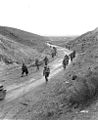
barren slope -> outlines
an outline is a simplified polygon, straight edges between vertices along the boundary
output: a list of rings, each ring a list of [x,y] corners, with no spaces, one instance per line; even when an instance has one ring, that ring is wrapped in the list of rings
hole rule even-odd
[[[83,52],[87,50],[92,46],[98,44],[98,29],[96,28],[97,29],[88,32],[78,37],[72,41],[68,42],[65,46],[66,47],[69,49],[73,49],[79,52]]]
[[[33,59],[37,57],[41,59],[46,55],[44,54],[50,54],[50,50],[48,46],[47,47],[45,43],[47,40],[49,40],[44,37],[31,33],[23,31],[18,29],[6,27],[0,27],[0,58],[4,58],[3,59],[7,64],[7,62],[11,62],[22,63],[20,62],[25,61],[27,64],[32,62],[35,60]]]

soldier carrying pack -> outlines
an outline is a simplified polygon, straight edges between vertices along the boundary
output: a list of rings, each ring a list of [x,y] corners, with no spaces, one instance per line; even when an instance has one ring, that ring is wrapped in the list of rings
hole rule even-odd
[[[43,72],[43,76],[45,76],[46,84],[48,82],[48,78],[50,73],[50,68],[46,66],[45,65]]]

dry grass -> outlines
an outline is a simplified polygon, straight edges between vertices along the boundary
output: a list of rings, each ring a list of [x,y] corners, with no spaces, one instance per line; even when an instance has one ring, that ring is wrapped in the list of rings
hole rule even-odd
[[[92,100],[93,96],[94,98],[97,92],[98,86],[98,81],[97,83],[98,76],[94,76],[90,77],[89,75],[89,79],[87,76],[83,76],[85,77],[77,78],[74,83],[68,90],[68,102],[72,105],[77,105],[78,108],[78,105],[82,105],[83,106],[89,102],[90,100],[91,98]]]
[[[18,29],[6,27],[0,27],[0,52],[1,56],[5,59],[3,59],[6,64],[8,60],[9,61],[10,61],[18,63],[18,64],[22,62],[23,61],[25,61],[26,64],[30,64],[31,63],[37,58],[39,58],[39,60],[42,60],[46,54],[47,55],[50,56],[51,52],[50,48],[48,46],[47,47],[45,43],[48,39],[44,37],[31,33],[23,31]]]
[[[94,29],[96,30],[90,31],[78,37],[72,41],[68,42],[65,46],[66,48],[75,50],[80,53],[80,52],[84,52],[94,45],[98,44],[98,29]]]
[[[69,70],[65,71],[65,73],[63,76],[62,74],[60,78],[56,78],[55,77],[53,89],[51,84],[50,88],[51,90],[48,89],[48,94],[46,94],[46,97],[41,100],[36,106],[38,105],[38,109],[39,107],[40,106],[44,106],[40,108],[36,115],[33,115],[32,118],[34,117],[34,118],[45,120],[51,119],[52,120],[59,119],[61,120],[63,115],[63,119],[72,119],[73,116],[68,115],[68,111],[73,110],[72,108],[83,109],[94,102],[95,99],[98,99],[98,57],[98,44],[97,39],[98,33],[96,30],[87,33],[81,36],[74,41],[69,42],[67,45],[67,47],[74,49],[77,51],[79,51],[79,54],[77,60],[73,62],[71,66],[69,66]],[[72,77],[73,75],[77,75],[78,76],[76,80],[72,81]],[[69,84],[66,84],[65,80],[69,81]],[[91,70],[87,70],[90,66]],[[70,112],[69,114],[71,114]],[[39,117],[40,115],[40,118]]]
[[[55,119],[64,120],[71,120],[75,115],[74,111],[76,107],[78,111],[79,110],[82,109],[88,105],[92,104],[94,100],[98,98],[98,56],[97,58],[98,50],[98,45],[96,41],[98,33],[96,32],[98,31],[91,31],[93,32],[89,32],[81,36],[74,41],[69,42],[67,45],[70,48],[75,49],[80,52],[79,53],[78,57],[75,62],[74,60],[67,70],[63,72],[64,71],[61,72],[54,78],[45,86],[41,88],[40,93],[40,98],[36,104],[33,104],[31,100],[31,102],[26,108],[25,110],[21,110],[21,111],[22,112],[17,114],[17,118],[22,118],[22,119],[26,118],[29,120],[57,120]],[[72,81],[72,77],[73,75],[77,75],[78,76],[76,80]],[[87,70],[90,66],[91,70]],[[31,94],[27,96],[32,96],[32,94]],[[68,82],[70,83],[66,83],[66,81]],[[26,96],[26,98],[30,98],[28,97]],[[73,112],[74,114],[71,113]]]

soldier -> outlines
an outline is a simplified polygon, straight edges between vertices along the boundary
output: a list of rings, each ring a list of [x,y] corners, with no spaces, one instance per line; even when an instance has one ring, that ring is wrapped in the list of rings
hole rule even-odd
[[[46,84],[48,82],[48,78],[50,73],[50,68],[46,66],[45,65],[43,72],[43,76],[45,76]]]
[[[69,55],[72,62],[73,59],[73,57],[74,59],[76,55],[76,51],[74,51]]]
[[[55,57],[57,53],[57,51],[56,47],[53,47],[54,53]]]
[[[52,58],[54,58],[55,54],[53,51],[51,54]]]
[[[28,75],[28,68],[27,67],[23,62],[22,67],[22,74],[21,76],[22,78],[25,72],[26,76]]]
[[[35,61],[35,65],[37,68],[38,71],[39,69],[39,60],[37,58]]]
[[[64,70],[65,70],[67,65],[68,65],[69,61],[69,59],[68,55],[65,55],[65,56],[62,63],[63,65]]]
[[[44,61],[45,65],[47,65],[49,61],[47,57],[48,56],[45,56]]]

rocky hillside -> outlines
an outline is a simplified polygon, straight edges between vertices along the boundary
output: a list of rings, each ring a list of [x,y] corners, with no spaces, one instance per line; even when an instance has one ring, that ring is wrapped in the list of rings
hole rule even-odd
[[[98,45],[98,28],[94,29],[96,30],[90,31],[76,38],[75,40],[69,42],[64,46],[67,47],[69,49],[73,49],[79,52],[86,52],[84,51],[89,50],[87,49],[95,45]]]
[[[23,31],[18,29],[7,27],[0,27],[0,60],[2,59],[4,62],[9,63],[15,62],[17,63],[21,63],[23,61],[27,62],[25,63],[29,63],[35,60],[33,59],[37,57],[43,58],[42,57],[46,54],[50,54],[50,49],[47,45],[46,47],[45,41],[49,40],[48,39],[44,37],[31,33]]]
[[[94,119],[90,118],[96,114],[94,113],[98,114],[98,29],[95,29],[95,30],[88,32],[78,37],[72,41],[71,41],[64,45],[69,49],[76,50],[77,55],[70,65],[66,70],[61,72],[57,78],[55,77],[54,83],[56,83],[54,87],[49,89],[50,90],[52,90],[52,92],[48,93],[46,98],[48,98],[42,103],[40,103],[40,106],[44,106],[40,109],[39,115],[36,111],[37,115],[33,117],[36,117],[36,119],[38,115],[39,119],[37,120],[41,120],[41,116],[43,120],[49,119],[54,120],[55,118],[61,120],[96,120]],[[88,113],[81,113],[82,109],[83,111],[88,110]],[[74,79],[72,78],[76,76],[76,78]],[[98,116],[97,116],[93,118],[98,118]],[[52,82],[52,84],[50,87],[54,84]],[[38,105],[38,109],[39,111],[39,107]],[[92,105],[92,109],[91,107]]]

